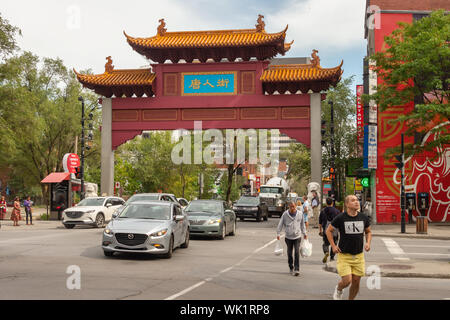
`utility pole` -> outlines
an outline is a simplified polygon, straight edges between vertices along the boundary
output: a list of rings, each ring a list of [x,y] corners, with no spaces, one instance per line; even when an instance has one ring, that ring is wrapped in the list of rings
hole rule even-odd
[[[406,200],[404,184],[404,133],[402,133],[401,136],[401,154],[397,155],[395,155],[395,157],[399,162],[395,163],[396,167],[401,170],[401,191],[400,195],[401,213],[401,233],[405,233],[405,227],[406,229],[405,222],[405,218]]]
[[[333,197],[333,201],[337,201],[337,197],[335,193],[336,188],[335,187],[335,161],[334,140],[334,114],[333,101],[331,100],[329,101],[331,117],[330,118],[330,141],[331,157],[330,162],[331,166],[330,167],[334,169],[334,173],[331,178],[331,192]]]
[[[85,132],[84,125],[85,121],[84,114],[84,100],[82,96],[80,96],[77,100],[81,101],[82,107],[82,112],[81,123],[82,127],[81,142],[81,169],[80,171],[81,175],[80,180],[81,178],[81,189],[80,200],[83,200],[85,195],[84,188],[84,161],[85,141]]]

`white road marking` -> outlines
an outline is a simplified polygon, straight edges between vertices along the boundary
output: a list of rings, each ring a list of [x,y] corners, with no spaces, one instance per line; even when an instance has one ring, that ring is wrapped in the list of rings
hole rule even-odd
[[[402,245],[402,247],[409,247],[426,248],[439,248],[450,249],[450,246],[439,246],[423,245]]]
[[[263,246],[255,250],[248,256],[241,260],[237,263],[232,266],[222,270],[216,275],[205,279],[197,283],[192,286],[185,289],[180,292],[166,298],[163,300],[173,300],[197,288],[201,286],[207,282],[211,281],[220,274],[222,274],[231,270],[235,267],[240,265],[247,260],[252,256],[267,247],[274,243],[274,242],[278,240],[275,237],[275,239],[269,242]]]
[[[382,238],[382,239],[386,246],[389,252],[393,255],[395,260],[409,261],[410,260],[406,255],[402,248],[396,242],[390,238]]]
[[[450,258],[450,254],[433,253],[408,253],[408,255],[425,255],[434,256],[432,255],[441,256],[449,256]]]

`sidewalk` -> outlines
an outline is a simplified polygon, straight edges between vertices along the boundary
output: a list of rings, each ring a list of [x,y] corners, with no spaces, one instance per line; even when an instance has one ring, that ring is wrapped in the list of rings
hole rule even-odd
[[[405,233],[401,233],[401,224],[388,224],[372,225],[371,228],[373,236],[410,238],[423,239],[450,240],[450,224],[438,223],[429,223],[428,226],[427,234],[416,234],[416,224],[406,224]]]

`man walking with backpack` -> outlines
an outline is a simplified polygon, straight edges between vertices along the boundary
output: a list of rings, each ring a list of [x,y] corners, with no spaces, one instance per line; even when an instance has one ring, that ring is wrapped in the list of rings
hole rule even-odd
[[[343,290],[350,285],[349,296],[349,300],[353,300],[358,295],[360,280],[365,274],[365,260],[363,250],[370,251],[372,235],[370,227],[370,222],[367,216],[359,212],[360,210],[360,205],[357,197],[353,195],[348,195],[345,200],[345,204],[347,211],[340,214],[333,220],[326,230],[326,234],[334,253],[338,253],[337,260],[337,270],[341,280],[335,288],[333,296],[333,300],[341,300],[343,295]],[[335,244],[332,233],[335,229],[339,229],[340,237],[339,246]],[[366,236],[366,242],[364,245],[364,233]]]
[[[323,237],[323,248],[324,256],[322,262],[326,263],[328,259],[328,256],[330,256],[330,261],[334,260],[335,253],[333,251],[330,247],[330,242],[329,242],[325,232],[327,230],[328,226],[333,220],[336,217],[340,214],[340,211],[333,206],[333,199],[329,197],[325,200],[327,205],[320,213],[319,220],[319,235]],[[338,230],[336,229],[332,232],[334,242],[337,243],[338,241]]]

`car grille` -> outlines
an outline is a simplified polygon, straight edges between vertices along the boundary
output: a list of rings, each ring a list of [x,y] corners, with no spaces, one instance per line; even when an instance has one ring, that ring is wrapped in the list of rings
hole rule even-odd
[[[261,201],[266,203],[266,205],[271,206],[272,206],[276,205],[275,201],[277,200],[273,198],[262,198]]]
[[[66,216],[69,218],[75,219],[79,218],[83,216],[84,212],[80,212],[76,211],[74,212],[65,212]]]
[[[137,234],[121,233],[117,233],[116,235],[115,233],[116,240],[120,243],[124,245],[131,246],[135,246],[144,244],[148,237],[146,234]],[[129,235],[133,235],[133,239],[129,239]]]
[[[203,225],[205,224],[207,220],[190,220],[189,219],[190,225]]]

